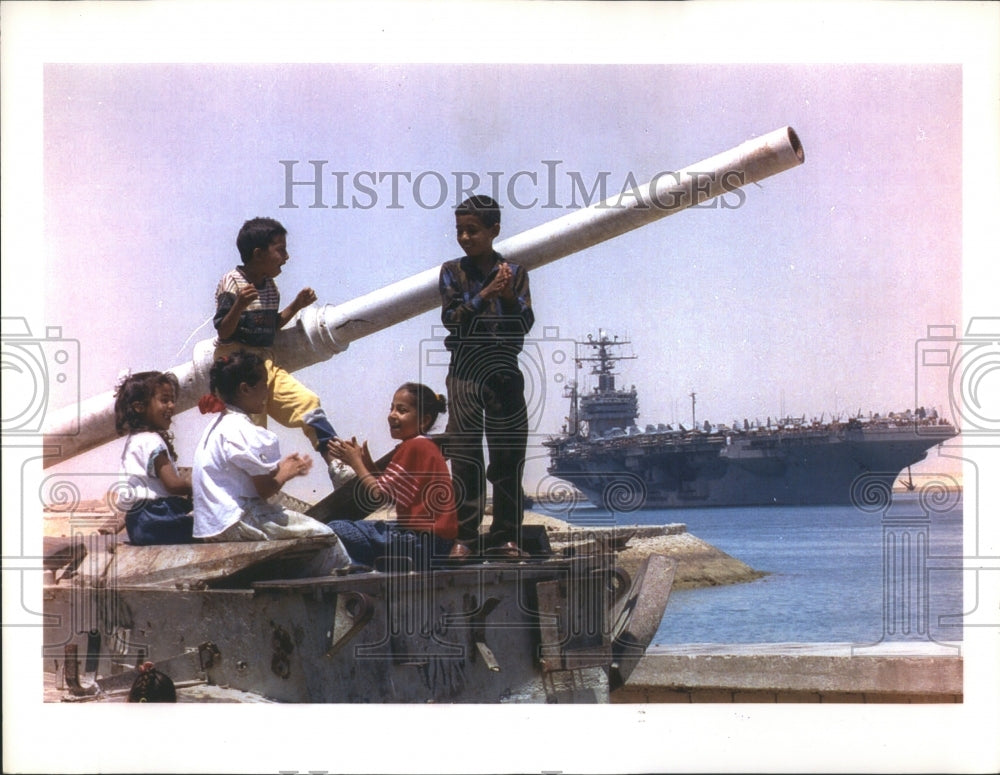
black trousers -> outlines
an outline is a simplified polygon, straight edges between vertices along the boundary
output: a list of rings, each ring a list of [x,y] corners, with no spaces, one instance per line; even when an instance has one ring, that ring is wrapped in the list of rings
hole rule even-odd
[[[459,523],[459,540],[472,544],[478,537],[485,507],[486,479],[493,484],[493,517],[487,538],[487,546],[497,546],[509,541],[518,541],[523,515],[522,476],[526,453],[528,428],[523,373],[515,365],[489,369],[469,379],[451,373],[447,379],[449,415],[444,452],[451,462],[456,505]],[[485,465],[483,450],[484,434],[489,455],[489,466]]]

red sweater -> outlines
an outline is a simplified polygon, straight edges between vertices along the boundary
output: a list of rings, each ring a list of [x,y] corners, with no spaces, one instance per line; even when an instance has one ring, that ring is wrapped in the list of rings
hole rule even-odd
[[[426,436],[421,435],[402,442],[396,450],[384,473],[377,477],[378,486],[395,502],[398,523],[401,528],[422,531],[429,531],[444,539],[455,539],[458,533],[458,523],[454,500],[451,475],[438,446]]]

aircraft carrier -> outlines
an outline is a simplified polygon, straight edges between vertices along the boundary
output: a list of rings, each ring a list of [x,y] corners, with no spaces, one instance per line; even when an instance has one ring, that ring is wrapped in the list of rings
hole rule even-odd
[[[896,413],[807,421],[804,417],[758,420],[715,426],[706,421],[697,427],[646,424],[643,429],[634,424],[639,416],[637,390],[616,388],[614,367],[618,361],[636,357],[618,354],[617,348],[631,343],[602,333],[577,344],[576,365],[590,364],[599,384],[589,393],[580,393],[574,384],[567,391],[572,407],[562,433],[544,442],[550,451],[549,474],[572,484],[597,506],[617,511],[674,508],[857,504],[870,497],[873,484],[887,496],[902,471],[925,458],[929,449],[957,435],[956,427],[923,407]],[[695,396],[691,394],[693,416]]]

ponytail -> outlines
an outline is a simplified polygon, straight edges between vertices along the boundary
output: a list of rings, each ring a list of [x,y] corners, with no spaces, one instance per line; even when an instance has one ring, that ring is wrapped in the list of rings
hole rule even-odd
[[[428,430],[434,425],[440,414],[447,412],[447,401],[444,395],[435,392],[424,384],[412,382],[406,382],[397,389],[406,391],[414,397],[418,414],[421,419],[425,416],[430,416]]]
[[[250,386],[254,386],[262,379],[266,379],[266,367],[263,359],[257,354],[242,349],[225,356],[218,358],[210,369],[210,390],[213,397],[225,403],[234,403],[241,383],[245,383]],[[206,409],[202,409],[203,413],[222,410],[211,408],[218,405],[203,397],[206,402]],[[198,407],[201,408],[201,400]]]

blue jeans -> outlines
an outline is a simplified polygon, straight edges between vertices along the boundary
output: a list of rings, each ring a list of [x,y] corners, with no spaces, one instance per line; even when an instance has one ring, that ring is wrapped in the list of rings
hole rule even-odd
[[[437,561],[448,557],[453,541],[440,538],[428,532],[401,529],[397,523],[380,520],[351,521],[347,520],[334,520],[326,524],[337,534],[354,563],[373,566],[378,557],[407,557],[412,561],[414,570],[428,569],[435,565]]]
[[[130,543],[134,545],[155,545],[193,543],[192,499],[178,496],[146,501],[125,514],[125,524]]]

